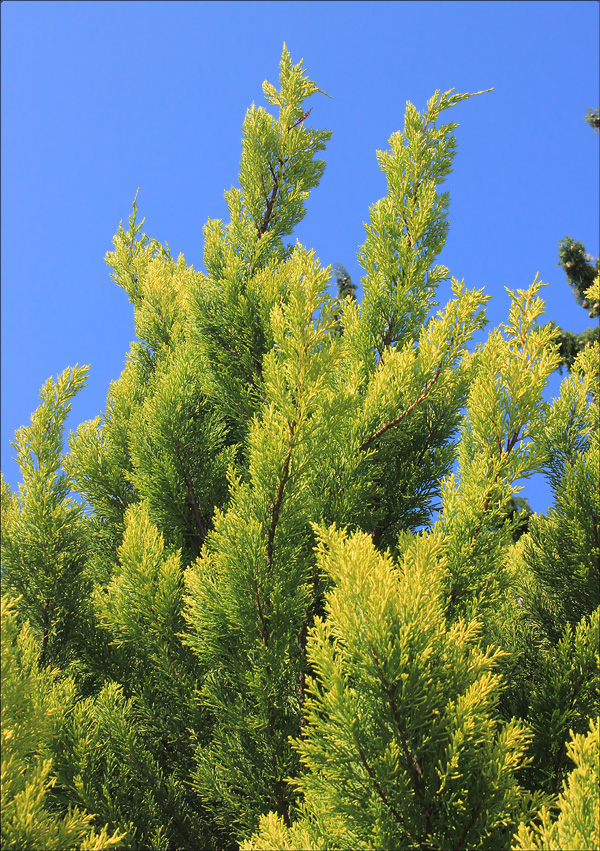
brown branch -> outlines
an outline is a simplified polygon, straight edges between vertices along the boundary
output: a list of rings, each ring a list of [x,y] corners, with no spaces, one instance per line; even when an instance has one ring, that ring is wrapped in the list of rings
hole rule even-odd
[[[293,129],[303,122],[309,115],[312,111],[312,108],[311,108],[297,119],[296,122],[288,129]]]
[[[43,668],[46,662],[46,656],[49,637],[49,622],[50,620],[48,610],[50,602],[47,598],[43,604],[43,637],[41,650],[38,662],[39,669]]]
[[[289,469],[293,444],[293,439],[296,427],[295,419],[290,426],[290,436],[286,456],[284,462],[281,479],[279,483],[275,500],[273,504],[271,515],[271,523],[268,534],[267,547],[267,559],[269,566],[271,566],[273,557],[273,547],[276,528],[279,517],[280,509],[283,501],[284,489],[289,479],[290,475]]]
[[[419,404],[427,397],[431,388],[437,381],[441,373],[443,362],[442,358],[433,377],[430,381],[426,382],[423,391],[419,397],[404,411],[397,418],[390,422],[385,424],[376,432],[364,441],[354,453],[355,457],[362,451],[368,448],[373,442],[379,438],[390,429],[397,425]]]
[[[390,686],[386,679],[376,650],[370,639],[368,639],[371,650],[377,666],[378,672],[389,700],[397,730],[400,736],[402,746],[414,789],[426,816],[426,829],[430,833],[430,820],[431,808],[426,808],[425,797],[425,793],[421,769],[415,753],[411,755],[406,739],[394,696]]]
[[[200,513],[198,504],[197,504],[192,482],[189,473],[180,453],[178,441],[176,439],[174,445],[176,455],[178,460],[184,477],[184,481],[195,520],[201,534],[202,544],[206,536],[206,529]]]
[[[297,421],[293,421],[290,427],[290,436],[281,478],[274,502],[270,496],[272,505],[271,512],[271,522],[267,538],[267,560],[269,567],[272,565],[274,539],[280,511],[283,500],[284,490],[290,476],[289,469],[293,444],[293,439]],[[258,585],[256,577],[253,577],[255,593],[255,599],[257,604],[261,625],[260,633],[266,646],[268,646],[269,641],[268,618],[264,614],[260,599]]]
[[[401,215],[404,225],[406,229],[406,235],[408,243],[409,248],[413,249],[412,248],[413,245],[405,215],[403,210],[402,214]]]
[[[405,827],[406,827],[404,819],[389,800],[374,774],[371,768],[368,764],[363,751],[359,744],[358,748],[358,752],[361,760],[381,800],[389,809],[398,823]]]
[[[256,577],[253,577],[255,592],[255,598],[261,623],[260,635],[264,642],[267,649],[269,645],[269,626],[268,617],[265,616],[263,610],[260,600],[258,585]]]
[[[263,196],[265,200],[265,202],[268,206],[269,201],[266,189],[264,179],[264,177],[261,172],[261,181],[263,193]]]
[[[262,175],[261,178],[266,205],[266,209],[261,226],[258,230],[258,235],[257,239],[260,240],[269,227],[273,213],[273,209],[281,181],[282,171],[288,159],[287,156],[285,162],[279,159],[279,165],[276,173],[271,160],[266,160],[273,179],[273,185],[270,197],[267,197],[266,189]],[[306,113],[302,114],[290,127],[286,128],[286,132],[290,133],[290,130],[295,128],[305,120],[313,109],[309,109]]]
[[[455,847],[454,851],[460,851],[466,838],[474,823],[476,819],[479,814],[488,794],[488,790],[486,790],[478,806],[476,807],[468,824],[465,828],[459,842]]]
[[[506,455],[510,453],[514,447],[516,443],[519,438],[519,434],[522,427],[522,424],[516,431],[510,439],[507,435],[507,441],[504,454]]]
[[[276,175],[271,162],[269,159],[268,163],[273,179],[273,185],[270,198],[266,199],[266,209],[261,226],[258,233],[258,239],[260,239],[268,229],[272,215],[273,208],[279,187],[279,181],[281,177],[280,171],[281,165]]]
[[[249,422],[251,422],[252,418],[252,417],[245,409],[237,399],[233,399],[238,407]]]

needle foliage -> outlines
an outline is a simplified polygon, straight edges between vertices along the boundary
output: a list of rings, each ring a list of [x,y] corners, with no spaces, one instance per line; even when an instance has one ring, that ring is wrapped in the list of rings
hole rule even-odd
[[[545,402],[543,390],[560,361],[558,331],[539,322],[544,309],[539,279],[512,291],[508,319],[476,347],[472,338],[486,326],[486,293],[457,280],[438,261],[449,229],[449,196],[439,189],[452,170],[458,124],[444,121],[449,109],[474,95],[436,92],[421,112],[408,102],[404,124],[377,158],[387,180],[387,195],[371,206],[358,258],[363,270],[360,301],[344,267],[336,267],[337,292],[330,292],[331,273],[308,248],[289,240],[326,168],[320,156],[331,133],[310,127],[308,99],[322,93],[284,46],[278,87],[263,84],[268,109],[252,105],[244,120],[239,185],[225,192],[230,221],[209,221],[204,230],[204,273],[143,233],[135,201],[128,228],[120,225],[106,263],[133,305],[136,340],[99,416],[62,440],[72,398],[85,384],[87,368],[68,369],[41,390],[40,405],[14,442],[24,481],[16,494],[2,481],[2,847],[8,849],[414,849],[597,848],[599,572],[599,344],[579,353],[557,399]],[[548,476],[556,501],[546,516],[521,516],[520,483],[539,471]]]

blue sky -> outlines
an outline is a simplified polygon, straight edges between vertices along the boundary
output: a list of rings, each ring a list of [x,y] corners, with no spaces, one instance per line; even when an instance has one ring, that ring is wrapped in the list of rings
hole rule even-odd
[[[325,155],[327,170],[293,236],[315,251],[324,266],[342,261],[356,282],[362,274],[355,255],[363,240],[369,206],[385,193],[385,180],[374,155],[402,125],[407,99],[421,110],[435,90],[495,91],[459,104],[448,117],[460,123],[455,168],[444,188],[451,192],[450,231],[441,261],[469,287],[484,287],[493,297],[488,312],[491,328],[507,319],[509,300],[504,288],[527,288],[538,272],[546,283],[547,317],[578,333],[590,324],[587,313],[577,306],[557,261],[557,242],[567,234],[581,241],[594,257],[599,253],[598,138],[584,121],[587,107],[598,107],[598,2],[149,2],[58,2],[3,0],[1,7],[1,283],[1,468],[12,488],[21,480],[10,443],[18,426],[28,423],[45,379],[76,363],[91,365],[88,387],[75,399],[67,430],[101,413],[110,381],[119,378],[134,330],[132,308],[125,293],[112,282],[104,258],[120,220],[126,222],[136,190],[145,231],[203,270],[202,226],[208,218],[227,218],[222,192],[237,183],[242,121],[250,103],[263,104],[262,80],[276,82],[283,41],[332,100],[315,95],[311,123],[334,131]],[[543,479],[536,477],[524,491],[536,511],[546,512],[552,497]],[[557,395],[561,377],[552,380],[547,396]]]

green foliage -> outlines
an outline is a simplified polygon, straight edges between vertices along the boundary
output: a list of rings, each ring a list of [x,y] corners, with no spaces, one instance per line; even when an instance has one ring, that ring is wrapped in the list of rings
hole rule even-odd
[[[155,718],[148,718],[136,698],[126,698],[120,685],[113,682],[105,686],[98,695],[79,701],[63,725],[56,749],[56,760],[59,786],[63,802],[76,802],[94,810],[109,826],[122,825],[128,833],[125,847],[132,849],[145,848],[160,851],[170,848],[215,848],[214,839],[205,829],[200,808],[194,805],[180,773],[185,770],[185,762],[178,770],[169,772],[162,765],[165,750],[174,749],[171,740],[159,738],[159,725]]]
[[[41,390],[39,408],[31,417],[31,425],[17,430],[14,444],[23,479],[19,497],[10,496],[3,485],[2,581],[4,590],[19,598],[16,605],[22,617],[28,619],[41,638],[39,665],[65,663],[81,638],[81,632],[85,627],[85,599],[88,588],[83,576],[86,557],[86,536],[81,519],[81,506],[70,496],[71,484],[68,474],[61,470],[62,434],[64,422],[70,411],[72,398],[86,383],[87,367],[65,370],[54,382],[50,378]]]
[[[600,257],[593,263],[590,255],[586,253],[583,244],[567,236],[559,245],[559,263],[565,271],[568,283],[578,304],[587,311],[590,318],[597,318],[600,314],[600,295],[598,291],[598,282],[600,274]],[[600,340],[600,328],[597,324],[576,335],[559,327],[560,336],[559,340],[561,359],[561,364],[571,371],[575,362],[577,355],[590,344]]]
[[[546,517],[535,518],[530,525],[530,533],[523,546],[523,558],[546,592],[544,602],[539,608],[538,617],[546,620],[545,628],[556,640],[557,634],[548,621],[549,617],[556,621],[559,633],[567,622],[574,626],[585,616],[589,616],[600,605],[600,492],[598,488],[600,477],[599,401],[597,395],[600,366],[600,348],[597,344],[582,351],[575,363],[570,378],[562,383],[561,396],[553,401],[540,442],[540,447],[545,454],[547,475],[555,498],[555,504]]]
[[[332,271],[290,236],[325,168],[318,158],[331,133],[310,128],[305,100],[320,91],[284,47],[278,89],[265,82],[264,96],[277,115],[252,105],[244,121],[239,186],[225,193],[230,222],[207,222],[202,274],[143,233],[135,199],[127,230],[120,224],[106,263],[133,304],[136,335],[120,378],[111,384],[104,412],[69,435],[69,451],[62,455],[62,432],[72,397],[85,383],[85,369],[75,368],[43,386],[39,408],[15,440],[24,481],[17,496],[2,480],[2,588],[9,594],[2,632],[2,841],[7,847],[197,849],[469,848],[556,847],[576,836],[582,847],[597,840],[597,818],[584,810],[598,741],[582,737],[598,714],[600,423],[598,409],[599,345],[582,346],[556,400],[544,402],[544,388],[561,359],[560,331],[538,324],[543,310],[540,280],[511,294],[510,318],[473,351],[472,337],[486,325],[484,290],[467,288],[436,262],[447,236],[449,195],[438,191],[453,167],[456,123],[439,124],[442,113],[472,95],[436,92],[421,113],[408,102],[404,126],[377,157],[387,179],[386,196],[372,206],[360,255],[362,302],[344,266],[333,270],[338,293],[329,293]],[[544,470],[554,491],[554,507],[542,518],[518,495],[523,479]],[[600,299],[597,278],[581,292]]]
[[[553,793],[558,792],[569,769],[567,750],[569,731],[585,732],[590,719],[598,710],[598,694],[600,686],[600,673],[597,654],[600,641],[599,609],[588,619],[583,619],[574,631],[568,624],[556,645],[539,656],[530,687],[528,722],[536,735],[532,750],[533,762],[528,771],[527,782],[530,787],[543,789]]]
[[[528,802],[516,783],[515,770],[522,764],[528,736],[518,721],[500,725],[496,707],[502,682],[494,670],[500,651],[484,651],[477,645],[478,623],[459,621],[447,630],[441,591],[443,548],[436,534],[415,538],[399,565],[378,555],[368,537],[361,533],[345,540],[343,534],[332,530],[322,533],[318,564],[334,581],[334,588],[327,596],[326,619],[316,621],[309,645],[309,657],[316,673],[306,711],[307,726],[297,746],[308,772],[297,783],[305,793],[305,808],[326,848],[398,848],[499,847],[508,825],[516,819]]]
[[[562,375],[562,366],[566,367],[570,372],[578,354],[590,344],[597,342],[600,338],[600,334],[598,326],[591,327],[578,334],[555,326],[560,334],[559,342],[560,348],[561,362],[559,366],[559,370]]]
[[[440,93],[436,91],[422,115],[408,101],[403,132],[394,133],[389,139],[390,151],[377,153],[378,162],[388,181],[388,195],[370,208],[370,222],[366,225],[367,239],[359,253],[359,259],[364,269],[362,312],[369,346],[375,348],[380,357],[388,346],[414,340],[433,305],[436,287],[449,276],[446,267],[432,265],[444,246],[448,230],[447,212],[449,205],[449,193],[437,194],[437,188],[448,177],[456,150],[456,142],[453,132],[459,125],[450,123],[436,127],[435,123],[443,111],[472,96],[467,94]]]
[[[596,318],[600,316],[600,257],[593,264],[591,255],[587,254],[583,244],[567,236],[559,244],[559,264],[566,273],[568,283],[578,304],[588,311],[589,318]],[[578,335],[558,327],[560,334],[559,342],[561,359],[559,368],[562,374],[562,365],[571,371],[577,355],[591,343],[600,341],[600,328],[597,324]],[[587,109],[586,122],[598,133],[599,122],[597,110]]]
[[[106,825],[99,832],[93,824],[98,824],[96,815],[84,808],[70,808],[62,815],[57,814],[52,799],[52,792],[57,780],[52,757],[52,740],[74,702],[74,682],[70,679],[59,679],[57,669],[38,669],[39,644],[28,624],[19,629],[16,604],[3,594],[1,621],[2,635],[1,680],[2,684],[1,707],[2,747],[1,780],[1,839],[3,849],[18,851],[28,848],[61,849],[78,847],[82,851],[100,851],[113,847],[120,848],[126,834],[116,830],[110,835]]]
[[[547,808],[543,807],[540,814],[541,824],[529,829],[523,825],[520,827],[516,843],[513,847],[514,851],[559,851],[563,849],[577,848],[586,851],[592,851],[600,846],[600,804],[598,800],[599,768],[600,753],[599,744],[598,719],[590,721],[588,735],[573,735],[568,747],[568,754],[575,766],[564,785],[564,789],[558,800],[558,817],[553,821]]]
[[[130,448],[133,471],[132,480],[139,497],[147,501],[153,518],[165,532],[172,545],[184,548],[186,562],[190,560],[200,552],[216,506],[222,505],[227,495],[226,476],[228,465],[235,463],[235,447],[226,445],[226,430],[224,422],[208,404],[200,385],[201,365],[196,350],[182,344],[157,367],[146,397],[132,419]]]
[[[334,267],[334,278],[337,288],[337,296],[339,300],[343,302],[346,297],[350,297],[351,299],[355,300],[356,285],[353,283],[349,274],[343,265],[340,263]]]
[[[591,263],[592,258],[586,254],[584,245],[568,236],[559,243],[559,264],[565,271],[568,283],[572,287],[577,303],[585,309],[590,309],[590,317],[600,314],[600,310],[590,307],[586,297],[586,292],[593,283],[600,270],[600,258],[596,260],[595,264]]]
[[[550,406],[539,444],[545,455],[545,469],[555,496],[555,505],[545,517],[533,516],[529,522],[528,532],[507,555],[508,581],[520,605],[508,612],[505,606],[502,616],[511,619],[510,630],[504,629],[504,642],[512,630],[514,643],[511,677],[516,704],[535,732],[532,764],[527,773],[529,786],[557,794],[569,769],[566,749],[570,729],[580,734],[586,731],[590,718],[598,713],[600,679],[596,655],[599,640],[600,568],[599,536],[600,496],[598,492],[599,462],[597,378],[600,350],[596,344],[580,354],[570,377],[562,383],[561,394]]]
[[[309,254],[297,247],[285,267],[292,288],[288,303],[273,309],[271,317],[275,348],[263,366],[267,405],[260,420],[256,418],[250,427],[248,481],[232,480],[231,497],[227,511],[218,513],[201,558],[186,572],[188,639],[206,673],[202,698],[215,717],[211,744],[200,752],[195,784],[202,795],[208,796],[223,822],[243,834],[253,827],[259,814],[273,807],[286,818],[293,795],[284,780],[298,769],[288,738],[299,731],[307,623],[317,602],[319,586],[314,570],[309,522],[318,504],[319,439],[324,437],[329,409],[335,402],[335,351],[331,349],[332,305],[323,295],[328,277]],[[309,320],[315,313],[319,318],[313,326]]]
[[[511,495],[518,487],[516,483],[541,467],[544,457],[539,445],[547,410],[541,394],[557,362],[558,356],[552,344],[554,335],[550,327],[535,328],[535,323],[544,308],[538,294],[541,284],[536,280],[529,290],[513,292],[508,324],[490,334],[487,343],[476,350],[471,359],[472,377],[458,451],[459,473],[450,475],[443,483],[442,501],[443,511],[439,524],[447,542],[449,613],[483,614],[498,606],[505,592],[503,572],[499,568],[511,536],[512,526],[503,522]]]
[[[337,298],[339,305],[339,311],[336,315],[338,333],[343,333],[343,325],[342,318],[346,297],[355,302],[356,298],[355,294],[357,287],[352,281],[350,275],[342,264],[337,264],[333,269],[333,275],[337,288]]]
[[[189,318],[192,335],[199,346],[204,359],[204,389],[215,409],[226,417],[232,431],[232,440],[236,442],[245,436],[253,416],[259,411],[265,399],[262,358],[274,346],[269,317],[274,306],[286,298],[287,283],[280,267],[290,255],[293,246],[282,243],[305,213],[304,203],[311,189],[318,185],[325,168],[324,162],[314,158],[324,147],[332,133],[308,128],[305,122],[311,110],[305,110],[305,100],[320,91],[304,72],[301,63],[293,65],[285,44],[280,67],[280,91],[266,81],[262,87],[268,103],[279,108],[277,120],[263,108],[252,105],[244,119],[240,173],[240,189],[232,188],[225,194],[231,221],[225,228],[220,221],[209,221],[204,229],[206,276],[197,276]]]
[[[588,108],[586,112],[586,121],[590,127],[594,129],[596,133],[600,132],[600,110]]]

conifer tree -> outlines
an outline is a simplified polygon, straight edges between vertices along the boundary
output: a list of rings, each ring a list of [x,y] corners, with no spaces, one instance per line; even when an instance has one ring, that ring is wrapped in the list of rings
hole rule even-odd
[[[356,298],[355,294],[357,287],[352,281],[350,276],[343,264],[339,263],[333,269],[335,282],[337,286],[337,297],[342,301],[348,296],[354,300]]]
[[[559,264],[563,269],[577,303],[588,312],[589,319],[597,319],[600,315],[600,258],[593,259],[586,251],[582,243],[567,236],[559,244]],[[560,328],[560,344],[561,362],[559,369],[564,366],[571,371],[577,354],[590,343],[600,340],[600,328],[598,323],[578,334]],[[598,133],[599,123],[598,110],[587,109],[586,122]]]
[[[600,110],[596,109],[588,108],[585,119],[589,126],[593,128],[596,133],[600,133]]]
[[[585,807],[597,760],[600,470],[597,342],[579,353],[557,399],[547,404],[541,394],[561,358],[555,328],[541,325],[541,281],[511,293],[509,319],[474,350],[470,340],[486,324],[484,290],[469,289],[436,262],[448,234],[449,195],[438,190],[452,169],[457,123],[439,123],[444,112],[473,95],[436,92],[421,113],[408,102],[403,128],[377,156],[387,179],[387,195],[372,206],[360,255],[362,301],[343,266],[336,268],[337,295],[328,291],[332,273],[304,246],[287,242],[325,168],[319,158],[330,132],[309,127],[307,99],[321,92],[283,46],[278,89],[266,82],[262,91],[276,115],[252,104],[244,120],[239,185],[225,193],[231,221],[206,223],[203,274],[141,231],[135,199],[127,230],[120,224],[106,262],[133,305],[136,333],[123,374],[110,388],[104,413],[79,427],[63,453],[62,431],[72,397],[85,383],[86,368],[75,367],[44,386],[37,412],[15,440],[24,482],[17,495],[2,481],[3,700],[2,847],[175,849],[552,848],[574,838],[583,847],[597,844],[598,818]],[[556,504],[545,518],[528,512],[519,482],[543,470],[552,486]]]
[[[340,263],[333,267],[333,278],[337,287],[337,298],[342,310],[345,300],[348,296],[351,300],[356,300],[355,294],[357,287],[352,281],[349,274],[343,265]],[[341,313],[336,314],[337,326],[338,333],[343,333],[343,329],[341,319]]]
[[[14,604],[38,632],[40,639],[39,664],[65,664],[72,656],[73,645],[78,642],[85,617],[85,598],[90,586],[85,581],[86,534],[81,522],[81,506],[70,497],[69,477],[61,470],[62,432],[74,395],[86,384],[87,367],[68,368],[53,382],[49,379],[40,393],[40,406],[32,417],[31,425],[17,430],[14,445],[23,478],[20,500],[9,494],[6,484],[2,481],[2,579],[19,598]]]

